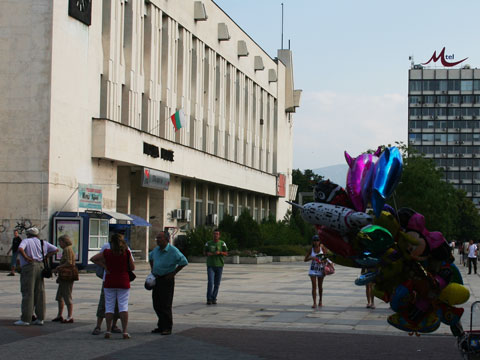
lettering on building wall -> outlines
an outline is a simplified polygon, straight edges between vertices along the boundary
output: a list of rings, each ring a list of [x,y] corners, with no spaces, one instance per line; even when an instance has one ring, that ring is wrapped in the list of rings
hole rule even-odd
[[[161,158],[168,161],[174,161],[174,152],[172,150],[168,150],[163,148],[161,150]]]
[[[143,145],[143,153],[153,157],[156,158],[160,157],[159,156],[159,149],[157,146],[144,142]]]

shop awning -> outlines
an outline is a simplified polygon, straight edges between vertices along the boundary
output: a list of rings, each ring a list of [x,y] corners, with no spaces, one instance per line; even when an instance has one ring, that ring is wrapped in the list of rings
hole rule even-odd
[[[126,221],[133,221],[133,219],[129,216],[125,214],[112,211],[104,210],[102,212],[107,215],[117,220]]]
[[[128,214],[129,217],[132,218],[132,224],[135,226],[152,226],[151,224],[144,219],[138,216],[132,214]]]

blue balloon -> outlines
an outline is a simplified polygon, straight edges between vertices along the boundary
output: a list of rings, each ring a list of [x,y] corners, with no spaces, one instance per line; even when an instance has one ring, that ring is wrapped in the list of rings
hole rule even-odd
[[[400,152],[397,147],[391,147],[384,150],[376,164],[372,195],[372,207],[376,216],[379,217],[386,201],[393,193],[397,185],[400,180],[403,168],[403,161]]]

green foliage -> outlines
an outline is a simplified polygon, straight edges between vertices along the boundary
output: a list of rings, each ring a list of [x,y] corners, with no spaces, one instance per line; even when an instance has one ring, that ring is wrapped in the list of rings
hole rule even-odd
[[[203,254],[205,243],[213,238],[213,229],[204,226],[200,226],[187,232],[186,236],[187,240],[188,251],[189,255],[198,256],[204,255]],[[228,242],[227,245],[228,247]]]
[[[313,186],[319,181],[323,179],[323,176],[315,174],[311,169],[307,169],[303,172],[299,169],[294,169],[292,172],[292,183],[298,185],[297,196],[298,198],[298,193],[303,192],[312,192]]]
[[[249,249],[257,247],[262,245],[262,240],[260,232],[259,224],[253,219],[248,210],[244,210],[240,215],[235,223],[231,233],[232,238],[237,240],[239,249]]]
[[[440,231],[447,240],[457,239],[462,240],[480,240],[480,217],[471,200],[465,196],[463,191],[455,189],[452,184],[445,182],[443,171],[436,169],[435,162],[404,147],[402,151],[404,163],[402,178],[396,190],[394,198],[389,201],[390,205],[399,207],[409,207],[425,216],[427,229],[431,231]]]

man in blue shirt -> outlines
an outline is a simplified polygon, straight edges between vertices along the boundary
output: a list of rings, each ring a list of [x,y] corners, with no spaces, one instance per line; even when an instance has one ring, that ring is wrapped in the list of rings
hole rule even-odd
[[[173,324],[172,309],[175,281],[175,275],[186,266],[188,262],[184,255],[174,246],[169,243],[169,236],[168,232],[160,232],[156,237],[157,247],[149,253],[149,261],[152,272],[155,276],[156,280],[152,295],[153,306],[158,318],[157,327],[151,333],[159,333],[162,335],[170,335],[171,333]]]

